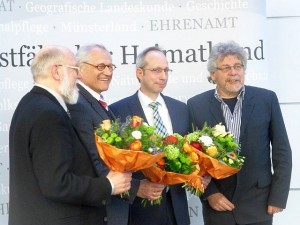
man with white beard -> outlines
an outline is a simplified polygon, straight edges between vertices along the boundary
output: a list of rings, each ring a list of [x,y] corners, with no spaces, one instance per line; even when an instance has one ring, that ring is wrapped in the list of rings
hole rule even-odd
[[[78,91],[76,87],[76,80],[80,78],[74,55],[69,49],[57,46],[48,46],[38,51],[32,63],[31,68],[35,85],[30,92],[23,97],[17,107],[13,116],[9,136],[10,158],[10,189],[9,224],[36,225],[53,225],[68,224],[77,225],[81,224],[90,225],[106,225],[106,202],[110,201],[111,195],[117,195],[129,190],[131,185],[131,174],[109,171],[108,176],[97,177],[91,160],[87,151],[83,146],[72,126],[67,109],[66,103],[75,104],[78,98]]]

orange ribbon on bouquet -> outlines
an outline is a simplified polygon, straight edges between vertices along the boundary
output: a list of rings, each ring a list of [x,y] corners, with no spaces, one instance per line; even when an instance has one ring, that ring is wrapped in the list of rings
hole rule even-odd
[[[152,166],[159,160],[164,157],[163,153],[153,155],[142,151],[136,151],[124,149],[120,149],[114,146],[110,145],[103,141],[100,137],[95,134],[95,141],[98,151],[99,155],[104,162],[111,170],[121,172],[132,172],[148,168]]]

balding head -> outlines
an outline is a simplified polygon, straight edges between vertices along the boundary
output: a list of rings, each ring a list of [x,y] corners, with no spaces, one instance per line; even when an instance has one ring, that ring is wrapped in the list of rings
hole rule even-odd
[[[67,48],[59,46],[48,46],[43,48],[39,51],[36,54],[32,64],[31,69],[35,83],[45,86],[51,89],[59,94],[63,97],[65,101],[71,104],[77,103],[78,95],[78,91],[76,87],[76,81],[79,77],[78,72],[79,67],[76,67],[76,62],[74,54]]]
[[[51,70],[53,65],[57,65],[64,64],[64,61],[69,57],[74,57],[73,53],[67,48],[60,46],[46,46],[37,52],[33,60],[31,67],[31,69],[34,81],[38,83],[40,79],[44,79],[49,77],[51,74]]]

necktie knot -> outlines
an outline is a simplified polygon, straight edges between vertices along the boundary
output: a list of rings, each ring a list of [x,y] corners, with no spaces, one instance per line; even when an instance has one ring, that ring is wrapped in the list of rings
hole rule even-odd
[[[100,99],[99,102],[106,110],[107,108],[107,103],[103,100]]]
[[[158,109],[158,104],[160,103],[156,102],[153,102],[148,105],[155,111],[159,110]]]

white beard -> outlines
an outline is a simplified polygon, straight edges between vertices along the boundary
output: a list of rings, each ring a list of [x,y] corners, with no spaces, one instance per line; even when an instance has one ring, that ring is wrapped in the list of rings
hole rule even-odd
[[[76,85],[75,85],[72,87],[70,83],[71,83],[67,73],[64,73],[64,77],[63,81],[60,86],[60,88],[59,88],[63,97],[66,102],[66,103],[71,104],[76,104],[78,100],[79,96],[79,91]]]

